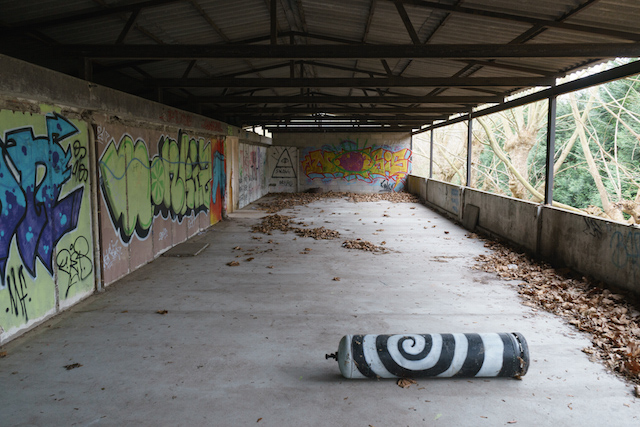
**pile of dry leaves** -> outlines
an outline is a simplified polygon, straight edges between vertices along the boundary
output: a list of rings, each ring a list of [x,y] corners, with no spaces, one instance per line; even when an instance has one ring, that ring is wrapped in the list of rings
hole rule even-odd
[[[322,239],[327,240],[338,238],[340,237],[340,232],[321,227],[310,229],[301,228],[292,226],[292,218],[294,217],[284,215],[274,214],[263,217],[260,224],[252,226],[252,232],[270,235],[272,231],[279,230],[285,233],[289,231],[295,232],[298,236],[305,237],[310,237],[318,240]]]
[[[594,359],[599,360],[613,371],[622,375],[640,385],[640,311],[631,301],[631,297],[615,293],[584,277],[574,277],[570,269],[554,269],[550,265],[536,261],[523,254],[519,254],[498,243],[486,243],[485,246],[493,250],[492,255],[481,255],[475,259],[479,262],[475,268],[495,273],[504,278],[524,281],[518,285],[518,291],[526,305],[543,309],[566,318],[570,324],[591,335],[592,346],[582,349]]]
[[[321,227],[317,228],[309,229],[298,228],[294,228],[295,233],[299,236],[304,237],[310,237],[316,240],[328,240],[335,239],[340,237],[340,233],[338,231],[325,228],[326,227]]]
[[[256,233],[257,232],[270,235],[273,230],[278,230],[286,232],[291,230],[290,224],[293,217],[284,215],[275,214],[263,217],[261,223],[257,225],[252,226],[252,232]]]
[[[404,192],[389,192],[387,193],[366,193],[362,194],[354,193],[346,193],[346,195],[350,201],[357,203],[358,202],[375,202],[385,200],[394,203],[419,203],[419,198],[412,194]]]
[[[346,240],[341,246],[348,249],[355,249],[367,251],[372,252],[378,252],[387,253],[388,249],[383,246],[378,246],[368,241],[363,240],[359,238],[357,239]]]
[[[346,192],[330,192],[298,193],[276,193],[270,194],[270,200],[268,201],[259,203],[259,206],[264,209],[269,213],[274,213],[297,206],[302,206],[315,201],[320,200],[334,198],[345,198],[353,202],[372,202],[384,200],[396,203],[415,203],[420,202],[418,198],[410,193],[400,192],[361,194]]]

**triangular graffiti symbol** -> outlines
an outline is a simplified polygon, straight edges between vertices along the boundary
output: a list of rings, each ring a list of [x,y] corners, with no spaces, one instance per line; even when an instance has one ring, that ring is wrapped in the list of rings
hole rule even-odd
[[[272,174],[272,178],[296,178],[296,172],[289,153],[287,149],[284,149],[280,155],[277,162]]]

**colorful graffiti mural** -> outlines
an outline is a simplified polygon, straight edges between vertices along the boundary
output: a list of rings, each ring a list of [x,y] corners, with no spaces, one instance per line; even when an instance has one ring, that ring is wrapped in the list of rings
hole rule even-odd
[[[94,284],[90,202],[87,124],[69,119],[54,111],[42,116],[2,110],[0,116],[0,325],[4,329],[19,328],[56,310],[56,285],[54,281],[57,275],[59,296],[62,306],[65,299],[76,298],[93,290]]]
[[[212,160],[213,177],[210,206],[210,222],[213,224],[221,220],[226,209],[226,162],[224,152],[224,140],[220,138],[213,144],[212,151]]]
[[[359,141],[345,140],[336,146],[324,146],[320,149],[310,148],[304,149],[302,153],[301,166],[302,171],[310,180],[319,179],[325,181],[336,180],[359,181],[371,184],[379,183],[383,190],[398,191],[403,189],[411,167],[411,149],[399,147],[395,148],[386,146],[379,147],[369,146],[365,143],[363,148],[359,148]]]
[[[100,159],[101,186],[113,224],[119,230],[121,238],[126,244],[135,232],[141,238],[147,237],[155,216],[161,213],[164,218],[170,217],[179,221],[193,213],[208,211],[212,177],[211,156],[211,143],[201,138],[197,140],[180,131],[177,140],[162,135],[158,143],[158,154],[150,158],[145,141],[139,140],[133,141],[129,135],[123,135],[118,145],[112,139]]]
[[[100,153],[99,164],[102,220],[100,225],[102,234],[103,276],[106,285],[153,259],[161,253],[182,242],[210,225],[220,220],[225,192],[224,159],[224,141],[190,135],[181,129],[174,134],[168,134],[148,129],[127,127],[120,124],[97,124],[96,137]]]

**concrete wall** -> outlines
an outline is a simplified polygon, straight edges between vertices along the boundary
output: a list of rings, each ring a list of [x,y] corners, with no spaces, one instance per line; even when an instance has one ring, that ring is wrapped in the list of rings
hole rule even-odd
[[[403,191],[411,168],[411,138],[409,133],[359,133],[354,135],[334,133],[319,134],[315,133],[300,134],[294,133],[275,133],[273,145],[280,147],[298,147],[297,183],[299,192],[314,188],[319,188],[325,191],[373,192],[388,191]]]
[[[163,252],[220,220],[227,209],[235,207],[228,194],[235,175],[238,179],[234,189],[236,198],[246,204],[266,194],[266,148],[270,140],[211,119],[142,99],[0,55],[0,182],[0,345],[153,259]],[[226,161],[229,153],[234,154],[232,161]]]
[[[253,201],[262,197],[268,193],[267,172],[267,148],[265,147],[240,143],[238,149],[238,207],[239,210]]]
[[[267,153],[267,170],[268,188],[269,192],[297,192],[299,171],[298,149],[294,147],[289,147],[273,146],[268,148]]]
[[[61,114],[59,109],[48,105],[30,106],[28,113],[0,108],[0,343],[16,333],[37,323],[92,293],[94,289],[96,264],[95,260],[91,197],[94,180],[90,158],[92,135],[89,126],[76,115]]]
[[[462,196],[463,188],[449,183],[428,179],[426,186],[426,196],[425,200],[443,210],[457,219],[461,219],[462,211]]]
[[[98,155],[101,246],[104,284],[108,284],[149,262],[165,251],[218,221],[222,215],[222,203],[220,199],[224,196],[224,159],[221,154],[223,141],[219,138],[189,132],[179,128],[158,130],[143,126],[129,126],[111,122],[104,118],[96,121],[96,144]]]
[[[426,204],[461,222],[469,229],[482,231],[504,239],[534,255],[544,258],[555,265],[566,266],[615,287],[629,290],[640,296],[640,228],[608,220],[468,188],[419,177],[410,176],[409,181],[409,191],[421,197],[426,186]]]
[[[542,216],[540,250],[541,255],[552,260],[558,260],[570,267],[600,280],[632,291],[640,296],[640,227],[632,226],[590,216],[548,207],[543,207]]]
[[[514,242],[528,251],[534,254],[537,250],[538,231],[537,233],[539,211],[542,207],[538,204],[493,194],[469,188],[464,188],[464,204],[465,208],[470,205],[479,207],[478,212],[477,226],[480,230],[487,231],[509,241]]]

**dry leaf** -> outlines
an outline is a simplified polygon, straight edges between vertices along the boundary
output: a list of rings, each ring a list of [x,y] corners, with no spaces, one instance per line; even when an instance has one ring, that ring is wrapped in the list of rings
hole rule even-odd
[[[518,280],[517,288],[524,305],[545,310],[565,318],[567,322],[579,330],[590,334],[592,346],[581,349],[593,360],[598,360],[613,372],[626,377],[638,384],[640,379],[640,313],[627,297],[604,288],[602,284],[577,275],[569,269],[555,269],[545,263],[535,261],[525,254],[516,252],[498,243],[488,242],[483,245],[492,250],[492,254],[476,256],[476,269],[492,272],[505,279]]]
[[[66,365],[63,367],[67,370],[71,370],[77,368],[82,367],[83,365],[79,363],[73,363],[75,364]]]
[[[401,378],[397,380],[397,385],[402,388],[407,388],[411,386],[409,385],[416,384],[417,384],[416,380],[411,379],[407,378]]]
[[[236,261],[233,261],[228,263],[225,265],[232,266],[239,266],[240,264],[240,263]]]
[[[340,281],[341,280],[340,277],[335,277],[334,276],[333,281]]]
[[[0,352],[0,358],[2,358],[6,357],[8,353],[6,352],[8,351],[4,351]]]
[[[266,268],[272,269],[275,267],[272,265],[268,266]]]
[[[255,259],[254,257],[250,257],[245,260],[245,261],[249,262]]]
[[[167,314],[168,312],[168,310],[157,310],[156,313],[163,315]]]
[[[352,240],[347,240],[343,242],[342,247],[349,249],[357,249],[372,252],[377,252],[388,253],[388,249],[382,246],[377,246],[370,242],[359,239],[354,239],[356,240],[350,239]]]
[[[232,249],[236,250],[241,250],[243,249],[239,246],[237,246]]]

